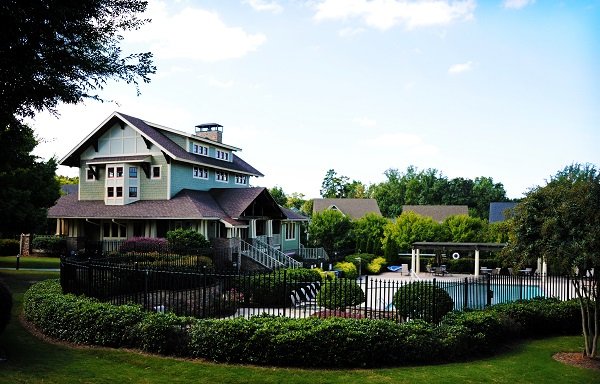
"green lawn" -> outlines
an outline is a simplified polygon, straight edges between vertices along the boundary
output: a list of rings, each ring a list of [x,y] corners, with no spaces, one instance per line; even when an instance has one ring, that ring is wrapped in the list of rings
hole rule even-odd
[[[55,257],[21,257],[19,262],[20,268],[31,268],[40,269],[59,268],[60,259]],[[0,268],[16,268],[16,256],[0,256]]]
[[[579,337],[562,337],[526,342],[508,352],[495,357],[472,362],[429,366],[365,370],[310,370],[255,367],[180,360],[155,356],[147,356],[136,352],[99,348],[72,348],[53,345],[39,340],[31,335],[14,319],[0,338],[0,347],[9,359],[0,363],[0,383],[113,383],[117,382],[146,383],[175,383],[179,382],[210,383],[378,383],[509,383],[585,383],[600,382],[600,372],[571,367],[554,361],[551,357],[556,351],[579,351],[583,340]],[[21,271],[0,271],[0,275],[13,289],[16,305],[14,316],[21,308],[22,294],[31,283],[42,279],[58,277],[58,273]]]

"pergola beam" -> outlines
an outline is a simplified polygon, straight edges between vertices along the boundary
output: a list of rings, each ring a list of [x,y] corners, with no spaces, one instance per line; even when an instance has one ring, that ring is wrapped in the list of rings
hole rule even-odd
[[[505,247],[507,243],[465,243],[443,242],[416,242],[412,244],[412,269],[415,273],[419,273],[419,256],[421,250],[438,251],[438,250],[447,251],[475,251],[475,268],[474,275],[479,276],[479,251],[499,251]]]

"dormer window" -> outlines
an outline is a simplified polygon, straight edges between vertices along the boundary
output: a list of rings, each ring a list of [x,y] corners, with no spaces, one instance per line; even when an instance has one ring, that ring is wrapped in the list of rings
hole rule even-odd
[[[216,152],[216,156],[217,158],[222,160],[229,161],[229,152],[221,151],[222,150],[217,150]]]
[[[201,155],[208,156],[208,147],[196,144],[193,144],[193,153]]]

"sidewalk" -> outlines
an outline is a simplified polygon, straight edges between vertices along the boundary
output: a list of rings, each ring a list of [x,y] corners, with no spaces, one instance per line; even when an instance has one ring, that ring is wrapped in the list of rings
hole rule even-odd
[[[17,270],[21,271],[35,271],[54,272],[60,272],[60,269],[58,268],[20,268]],[[0,270],[16,270],[18,269],[11,267],[0,267]]]

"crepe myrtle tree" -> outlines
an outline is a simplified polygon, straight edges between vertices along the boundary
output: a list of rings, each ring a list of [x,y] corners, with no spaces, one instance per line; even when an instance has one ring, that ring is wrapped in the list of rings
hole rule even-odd
[[[508,244],[501,255],[508,262],[518,266],[523,266],[541,257],[557,270],[576,274],[572,281],[581,306],[585,354],[589,357],[597,357],[600,329],[600,172],[593,164],[573,164],[566,167],[550,179],[545,186],[533,188],[516,207]]]

